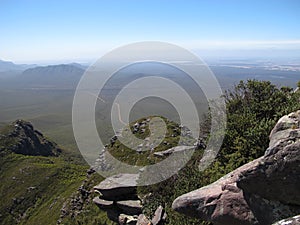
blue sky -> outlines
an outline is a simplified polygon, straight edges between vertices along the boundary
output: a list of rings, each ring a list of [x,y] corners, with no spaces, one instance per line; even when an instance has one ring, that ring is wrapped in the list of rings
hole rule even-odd
[[[171,42],[203,54],[211,52],[217,55],[223,52],[234,52],[238,55],[241,50],[258,54],[265,51],[269,54],[278,54],[282,53],[295,56],[300,53],[300,1],[296,0],[253,0],[249,1],[235,0],[218,1],[214,0],[198,1],[155,0],[148,1],[138,0],[108,0],[88,1],[54,0],[50,1],[42,0],[1,0],[0,5],[0,59],[22,62],[31,62],[47,60],[85,60],[97,58],[111,49],[130,42],[153,40]]]

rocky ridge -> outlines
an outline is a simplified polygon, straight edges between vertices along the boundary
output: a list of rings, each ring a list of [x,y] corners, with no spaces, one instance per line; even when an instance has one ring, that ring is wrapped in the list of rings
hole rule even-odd
[[[93,201],[99,208],[107,212],[107,215],[109,219],[121,225],[129,224],[130,225],[162,225],[166,219],[166,215],[162,206],[159,206],[154,214],[152,220],[146,216],[142,212],[143,207],[142,204],[143,200],[137,195],[137,186],[138,174],[119,174],[114,176],[107,178],[98,185],[94,187],[94,191],[99,193],[99,196],[95,197]]]
[[[56,156],[60,154],[61,150],[55,143],[48,140],[44,137],[42,133],[34,129],[32,123],[21,120],[17,120],[10,125],[4,128],[0,136],[0,152],[4,152],[7,151],[25,155],[31,155],[52,156]]]
[[[300,110],[280,118],[270,135],[270,144],[263,157],[257,159],[237,169],[223,177],[214,183],[183,195],[177,198],[173,203],[172,208],[181,213],[204,220],[210,221],[217,225],[270,225],[282,219],[300,214],[300,130]],[[276,224],[292,224],[281,222]],[[296,222],[294,224],[300,224]]]
[[[198,139],[193,138],[190,130],[185,126],[179,125],[164,118],[167,126],[167,130],[165,137],[157,147],[153,149],[151,142],[154,141],[149,129],[150,123],[157,123],[152,121],[152,117],[147,117],[131,123],[130,128],[126,127],[110,139],[110,141],[101,152],[93,167],[97,171],[118,171],[115,175],[107,178],[98,185],[94,187],[95,192],[100,194],[92,200],[101,209],[107,212],[108,217],[113,221],[122,224],[143,224],[147,225],[152,224],[163,224],[166,219],[166,214],[163,207],[159,206],[150,218],[146,216],[142,213],[144,199],[137,194],[137,188],[140,176],[143,171],[143,167],[138,174],[123,173],[117,169],[117,165],[112,162],[107,152],[114,153],[117,157],[120,152],[125,156],[119,158],[120,161],[135,158],[135,162],[144,160],[144,162],[151,161],[157,162],[173,154],[180,154],[181,152],[205,148],[204,140],[200,138]],[[145,141],[144,143],[139,145],[135,151],[131,151],[125,148],[119,139],[125,136],[124,131],[131,131],[137,137]],[[178,139],[182,135],[182,142]]]
[[[119,160],[128,164],[141,165],[147,165],[159,162],[174,153],[174,154],[194,149],[198,150],[201,149],[205,149],[206,146],[203,138],[199,138],[197,139],[193,137],[191,131],[185,126],[174,123],[165,118],[162,118],[165,122],[167,126],[167,131],[164,135],[164,139],[160,140],[161,136],[155,138],[150,131],[149,127],[151,123],[157,123],[157,121],[152,121],[153,116],[147,118],[143,118],[132,123],[130,127],[126,127],[118,131],[110,140],[101,151],[98,158],[95,160],[94,169],[102,171],[112,171],[118,169],[114,160],[110,155],[110,154]],[[127,138],[127,132],[132,132],[136,137],[145,141],[138,145],[135,151],[133,151],[123,144],[121,140],[132,143],[136,141],[129,139],[132,137]]]

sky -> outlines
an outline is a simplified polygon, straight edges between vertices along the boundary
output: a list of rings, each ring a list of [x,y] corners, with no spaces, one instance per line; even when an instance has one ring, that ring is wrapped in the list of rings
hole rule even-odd
[[[204,0],[186,1],[168,0],[88,0],[84,1],[68,0],[0,0],[0,59],[21,63],[49,61],[80,61],[97,59],[107,52],[117,47],[134,42],[145,41],[164,41],[179,45],[204,56],[263,56],[274,55],[292,57],[300,56],[300,0],[294,0]]]

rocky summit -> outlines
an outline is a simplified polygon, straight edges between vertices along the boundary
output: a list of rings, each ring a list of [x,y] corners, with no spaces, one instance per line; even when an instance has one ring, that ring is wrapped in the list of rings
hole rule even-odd
[[[268,148],[263,156],[237,169],[211,184],[178,197],[172,204],[172,208],[181,213],[204,220],[209,221],[216,225],[270,225],[274,223],[279,224],[299,224],[296,217],[279,222],[277,221],[300,214],[300,119],[300,110],[280,118],[270,135],[270,143]]]
[[[46,139],[41,132],[35,130],[32,124],[23,120],[17,120],[9,125],[5,127],[1,130],[0,139],[0,153],[9,152],[13,152],[18,154],[29,155],[52,156],[56,156],[61,153],[61,149],[53,142]]]

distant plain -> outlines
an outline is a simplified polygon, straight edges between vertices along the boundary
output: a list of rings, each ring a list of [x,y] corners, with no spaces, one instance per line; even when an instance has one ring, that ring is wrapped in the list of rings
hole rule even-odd
[[[68,150],[75,153],[77,149],[72,129],[72,105],[74,93],[76,86],[84,72],[85,67],[78,64],[69,64],[65,65],[57,65],[45,67],[41,67],[34,65],[29,69],[24,66],[20,69],[9,68],[9,70],[2,70],[0,74],[0,126],[21,118],[32,122],[36,128],[40,130],[47,136]],[[250,60],[241,62],[232,60],[231,61],[213,62],[209,62],[210,69],[214,72],[223,90],[230,89],[241,80],[253,79],[262,80],[268,80],[279,86],[289,86],[296,89],[297,83],[300,79],[300,69],[294,64],[290,65],[285,62],[283,66]],[[108,85],[102,96],[107,102],[105,103],[98,101],[96,108],[96,118],[100,135],[106,143],[113,134],[109,123],[110,113],[109,107],[114,97],[118,92],[124,81],[119,82],[119,79],[115,79],[112,85]],[[159,99],[152,98],[147,100],[140,101],[132,110],[130,117],[131,122],[132,121],[142,117],[164,112],[164,116],[175,121],[179,119],[177,114],[172,106]],[[194,98],[199,110],[199,116],[207,110],[207,101],[201,91],[196,91],[191,84],[187,83],[185,78],[173,71],[156,72],[163,70],[158,70],[153,74],[168,78],[172,77],[179,83],[185,83],[187,90]],[[143,70],[142,65],[137,69],[141,70],[135,73],[131,70],[125,71],[118,76],[125,79],[125,83],[140,77],[148,75],[156,69],[148,66]]]

